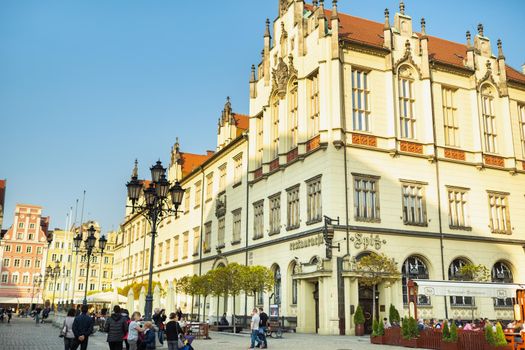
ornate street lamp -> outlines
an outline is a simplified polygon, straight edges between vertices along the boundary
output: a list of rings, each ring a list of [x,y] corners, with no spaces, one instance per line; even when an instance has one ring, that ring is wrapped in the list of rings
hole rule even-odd
[[[46,273],[46,278],[51,278],[53,281],[53,288],[52,307],[54,313],[55,311],[55,303],[54,305],[55,297],[55,293],[57,288],[56,281],[60,276],[60,264],[59,262],[55,262],[55,266],[54,269],[51,265],[47,266],[45,271]]]
[[[149,270],[148,288],[145,305],[145,320],[151,320],[153,301],[152,289],[154,260],[155,240],[157,232],[157,227],[160,222],[171,215],[177,216],[179,207],[182,201],[185,191],[177,180],[172,184],[166,177],[166,170],[159,159],[155,165],[150,168],[152,180],[146,188],[142,181],[138,179],[138,164],[136,160],[130,181],[126,184],[128,197],[131,203],[132,214],[136,212],[145,217],[151,226],[151,240]]]
[[[105,236],[101,236],[98,240],[98,252],[95,248],[97,239],[95,236],[96,230],[92,224],[87,231],[87,236],[83,242],[83,237],[80,233],[73,239],[76,252],[77,255],[81,255],[87,257],[86,281],[84,290],[84,294],[83,305],[87,305],[87,293],[89,281],[89,272],[90,268],[91,256],[100,253],[101,257],[102,257],[106,246],[107,240]],[[84,248],[81,247],[82,243],[84,242]]]
[[[43,281],[41,275],[38,275],[34,277],[33,283],[32,296],[31,300],[31,304],[32,306],[35,292],[35,288],[38,287],[38,289],[40,289],[40,285],[42,282]]]
[[[325,242],[326,250],[326,258],[331,260],[332,256],[332,249],[337,248],[340,252],[340,243],[333,245],[333,241],[335,233],[334,223],[337,223],[338,226],[340,222],[339,217],[337,219],[333,219],[325,215],[324,220],[323,237]]]

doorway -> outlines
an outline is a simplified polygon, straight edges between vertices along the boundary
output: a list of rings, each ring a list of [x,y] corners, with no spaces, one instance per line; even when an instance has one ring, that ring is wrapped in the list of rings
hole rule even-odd
[[[315,333],[318,333],[319,325],[319,282],[314,282],[314,288],[313,295],[315,306]]]
[[[373,288],[368,286],[359,285],[359,304],[363,310],[365,318],[364,329],[366,334],[372,334],[372,327],[374,316],[378,319],[379,315],[379,293],[376,285],[376,293],[375,312],[372,311],[373,305]]]

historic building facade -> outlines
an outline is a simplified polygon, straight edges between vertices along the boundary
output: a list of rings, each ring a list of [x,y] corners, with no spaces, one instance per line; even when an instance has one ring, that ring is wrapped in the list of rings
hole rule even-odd
[[[464,45],[427,35],[423,18],[418,32],[403,3],[393,17],[386,10],[384,24],[338,13],[336,0],[329,11],[322,0],[311,5],[299,0],[280,0],[276,20],[266,22],[261,63],[251,68],[249,117],[234,114],[228,100],[219,121],[218,151],[204,155],[185,154],[175,144],[169,169],[170,179],[178,179],[186,190],[181,216],[164,220],[157,237],[154,279],[168,285],[183,276],[202,273],[228,262],[272,267],[276,284],[272,300],[265,293],[256,299],[261,305],[278,304],[280,315],[300,332],[331,334],[354,334],[352,315],[357,305],[363,306],[367,315],[373,313],[370,289],[360,284],[355,264],[364,253],[381,252],[396,260],[402,279],[378,285],[377,312],[383,318],[390,304],[406,311],[406,280],[410,278],[441,280],[459,280],[459,268],[466,263],[482,264],[490,269],[493,282],[525,282],[525,91],[525,74],[506,65],[501,40],[496,43],[497,54],[493,54],[493,43],[479,24],[476,34],[467,33]],[[146,220],[128,210],[117,245],[116,269],[120,286],[147,278],[149,255],[149,230]],[[512,319],[512,299],[432,298],[421,297],[419,310],[423,317],[469,317],[474,310],[475,317]],[[324,215],[338,221],[329,255],[322,236]],[[236,314],[242,314],[254,301],[238,297]],[[219,314],[232,312],[232,299],[219,305]],[[212,318],[217,316],[215,300],[204,306]],[[188,299],[179,295],[175,303],[189,310]]]
[[[85,289],[90,294],[105,291],[113,291],[113,283],[114,249],[116,241],[116,232],[109,232],[105,234],[107,242],[103,257],[99,254],[93,254],[91,258],[90,269],[87,282],[86,283],[87,267],[87,258],[81,253],[77,255],[73,242],[74,237],[80,232],[80,226],[76,226],[69,230],[63,230],[55,229],[53,233],[53,241],[50,245],[47,255],[48,266],[54,267],[58,265],[60,268],[60,273],[58,277],[54,279],[50,278],[46,279],[44,296],[46,300],[52,301],[54,296],[56,306],[73,303],[81,303],[84,297]],[[83,240],[85,240],[88,228],[92,225],[95,227],[95,235],[98,241],[102,230],[96,221],[86,221],[82,226]]]
[[[33,205],[17,204],[15,210],[13,224],[7,231],[1,241],[2,257],[2,263],[0,269],[0,304],[7,305],[28,305],[32,303],[42,303],[42,285],[39,281],[44,278],[48,240],[49,217],[42,217],[42,207]]]

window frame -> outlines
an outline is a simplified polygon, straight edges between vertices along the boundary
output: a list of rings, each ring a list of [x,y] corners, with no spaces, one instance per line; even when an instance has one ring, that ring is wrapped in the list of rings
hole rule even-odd
[[[404,225],[417,226],[428,226],[428,220],[426,200],[426,187],[428,183],[419,181],[401,180],[402,208],[402,216]],[[412,200],[413,204],[414,202],[412,217],[413,215],[413,220],[410,220],[410,211],[411,207],[405,205],[405,201],[408,205],[408,200],[405,200],[405,197],[416,198],[416,201]],[[417,205],[418,201],[417,198],[421,198],[419,207],[420,207],[422,219],[421,221],[416,221],[417,213]],[[414,195],[409,193],[407,197],[405,190],[406,187],[415,188],[419,191]]]
[[[453,147],[460,147],[460,139],[458,117],[457,107],[455,104],[455,96],[458,90],[459,89],[448,86],[442,86],[442,101],[443,123],[444,137],[445,145]]]
[[[459,230],[466,230],[471,231],[469,211],[469,195],[470,189],[468,188],[453,186],[446,186],[447,193],[448,213],[448,220],[450,229]],[[460,199],[457,195],[461,195]],[[452,193],[453,197],[450,197]],[[460,216],[460,211],[462,212]],[[452,214],[455,212],[455,215]]]
[[[322,221],[323,217],[322,188],[322,174],[316,176],[305,181],[306,186],[307,198],[307,220],[306,224],[309,225]]]
[[[300,205],[300,183],[290,187],[286,189],[287,201],[287,224],[286,229],[287,231],[296,229],[300,227],[301,220]]]
[[[512,226],[510,218],[510,210],[509,201],[510,193],[497,191],[487,190],[488,197],[489,213],[489,225],[491,233],[498,234],[503,234],[512,235]],[[497,220],[504,219],[503,222],[505,229],[496,229],[494,225],[495,221],[491,198],[495,199],[494,205],[497,207],[494,209],[498,211]],[[501,204],[496,203],[499,198]],[[502,210],[501,214],[505,214],[500,216],[499,211]],[[498,227],[500,226],[498,223]]]
[[[281,225],[281,191],[268,197],[269,205],[269,235],[274,235],[280,233]]]
[[[352,130],[360,132],[371,132],[370,115],[371,117],[370,98],[370,94],[369,81],[368,77],[371,71],[369,69],[365,69],[358,67],[356,67],[351,70],[352,92]]]

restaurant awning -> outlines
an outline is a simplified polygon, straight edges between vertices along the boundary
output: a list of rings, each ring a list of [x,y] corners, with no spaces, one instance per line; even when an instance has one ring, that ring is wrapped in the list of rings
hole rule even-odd
[[[525,284],[511,284],[501,283],[479,282],[449,281],[421,280],[413,280],[418,288],[418,294],[429,296],[459,296],[476,297],[499,298],[512,298],[516,296],[516,291],[520,289],[525,289]]]
[[[27,298],[19,297],[21,298],[13,297],[0,297],[0,304],[30,304],[32,299],[31,298]],[[33,302],[36,302],[36,299],[33,299]]]

